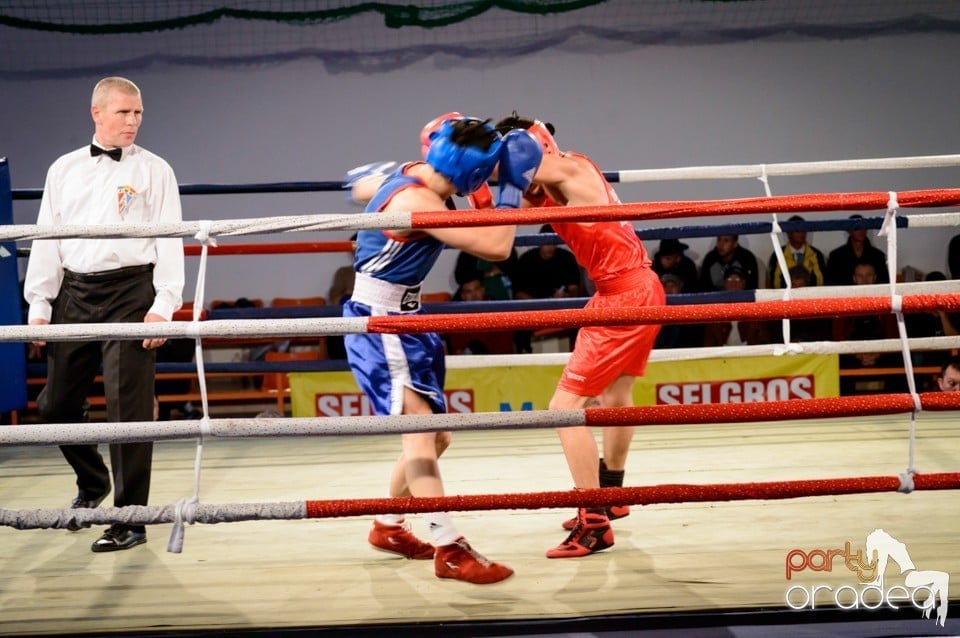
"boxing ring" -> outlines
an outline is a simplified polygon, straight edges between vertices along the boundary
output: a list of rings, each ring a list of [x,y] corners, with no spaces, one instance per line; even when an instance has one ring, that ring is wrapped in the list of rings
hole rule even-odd
[[[681,362],[715,356],[748,361],[754,356],[886,351],[903,352],[909,393],[740,403],[442,415],[415,417],[220,418],[142,423],[41,424],[0,428],[0,478],[4,487],[0,634],[114,633],[149,634],[254,630],[496,635],[577,630],[626,630],[750,626],[762,633],[792,625],[823,623],[881,623],[889,635],[951,635],[959,624],[960,438],[956,426],[960,394],[916,392],[909,352],[956,348],[960,337],[913,339],[904,330],[904,313],[960,310],[960,293],[952,282],[757,291],[751,299],[600,311],[535,305],[502,312],[437,313],[357,319],[318,317],[202,320],[206,261],[218,237],[281,232],[526,224],[565,220],[648,220],[731,215],[772,215],[768,233],[778,242],[780,212],[883,211],[881,230],[895,275],[897,233],[914,226],[960,226],[958,212],[903,216],[901,210],[960,205],[960,190],[939,190],[775,196],[733,200],[638,203],[619,206],[484,212],[290,216],[144,227],[0,227],[0,241],[66,236],[175,236],[196,238],[200,255],[192,321],[163,324],[0,326],[0,342],[162,337],[195,339],[201,395],[205,395],[203,341],[216,336],[287,337],[373,332],[458,332],[629,324],[824,317],[892,312],[899,318],[900,339],[836,344],[831,342],[656,351],[652,360]],[[425,562],[381,557],[364,542],[370,515],[388,511],[454,511],[458,527],[483,553],[516,569],[504,583],[481,587],[439,580]],[[72,493],[72,478],[55,444],[156,440],[151,506],[84,510],[50,509]],[[638,425],[628,462],[627,487],[573,493],[554,427]],[[398,432],[455,430],[455,444],[443,455],[444,499],[383,499],[384,488],[398,449]],[[615,522],[616,546],[584,559],[546,560],[542,552],[563,533],[559,524],[574,506],[638,504],[629,517]],[[867,596],[848,566],[867,535],[881,527],[910,551],[888,570],[880,603]],[[148,523],[150,543],[134,550],[96,556],[86,547],[97,531],[61,532],[70,523]],[[562,363],[564,354],[450,357],[450,367]],[[932,579],[915,601],[889,600],[898,572],[951,574],[948,584]],[[660,229],[661,237],[719,234],[713,227]],[[624,179],[678,178],[681,168],[668,173],[623,171]],[[939,158],[878,160],[875,168],[893,168],[910,161],[946,162]],[[837,162],[788,169],[829,171]],[[788,167],[761,167],[766,176]]]

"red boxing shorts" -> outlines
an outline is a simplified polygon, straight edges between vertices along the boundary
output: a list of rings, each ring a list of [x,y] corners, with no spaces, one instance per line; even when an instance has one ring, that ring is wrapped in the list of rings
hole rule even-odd
[[[592,397],[600,394],[621,375],[643,376],[648,359],[660,329],[659,323],[633,326],[587,326],[579,329],[574,349],[562,374],[558,386],[562,390],[584,397]],[[651,268],[646,267],[625,275],[618,276],[614,285],[598,285],[598,293],[587,303],[586,308],[634,307],[661,306],[665,304],[665,294],[658,276]]]

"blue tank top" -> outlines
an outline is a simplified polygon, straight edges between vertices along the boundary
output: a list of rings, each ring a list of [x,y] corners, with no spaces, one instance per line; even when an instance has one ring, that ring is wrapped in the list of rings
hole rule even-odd
[[[389,231],[373,230],[363,230],[358,233],[354,270],[387,282],[411,286],[421,283],[427,276],[439,257],[444,247],[443,243],[426,233],[418,232],[405,237],[398,237]],[[365,213],[375,213],[383,210],[397,193],[407,188],[426,188],[419,178],[405,175],[408,164],[387,177],[367,206]]]

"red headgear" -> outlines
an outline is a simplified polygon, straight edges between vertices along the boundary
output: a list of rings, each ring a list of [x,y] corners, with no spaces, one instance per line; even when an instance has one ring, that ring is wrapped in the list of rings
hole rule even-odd
[[[462,114],[458,112],[449,112],[435,118],[426,124],[421,131],[420,135],[421,151],[422,157],[426,158],[427,153],[431,144],[430,135],[439,130],[445,121],[453,119],[458,119],[463,118]]]
[[[541,145],[544,154],[559,154],[560,152],[555,140],[547,125],[539,120],[534,120],[534,122],[527,130]]]

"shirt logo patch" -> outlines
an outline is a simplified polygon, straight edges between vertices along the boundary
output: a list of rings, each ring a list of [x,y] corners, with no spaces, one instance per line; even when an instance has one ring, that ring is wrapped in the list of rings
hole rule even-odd
[[[118,214],[123,220],[138,193],[132,186],[129,185],[117,186],[117,196]]]

